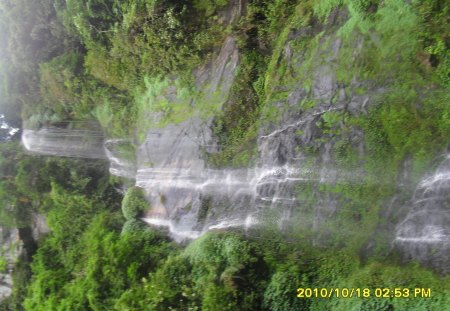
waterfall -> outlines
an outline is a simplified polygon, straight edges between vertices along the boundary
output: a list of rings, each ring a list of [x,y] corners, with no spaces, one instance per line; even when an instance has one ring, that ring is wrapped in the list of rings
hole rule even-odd
[[[109,139],[104,142],[104,148],[106,156],[110,164],[110,168],[109,170],[112,175],[123,177],[131,179],[135,179],[136,174],[136,170],[135,157],[136,157],[134,145],[127,139]]]
[[[296,187],[302,185],[334,183],[338,178],[350,182],[358,182],[358,172],[345,173],[334,168],[305,166],[301,158],[282,164],[274,162],[262,161],[253,167],[236,169],[228,168],[221,169],[208,167],[204,159],[204,148],[217,151],[209,124],[199,119],[192,119],[176,125],[172,124],[165,128],[153,129],[148,132],[146,141],[138,148],[138,166],[136,176],[136,185],[144,189],[151,208],[142,220],[153,225],[166,227],[177,241],[187,238],[194,238],[209,230],[237,227],[246,229],[267,223],[267,214],[271,214],[271,221],[282,227],[287,223],[292,222],[292,214],[302,203],[298,201]],[[308,219],[310,223],[321,220]]]
[[[312,172],[285,166],[281,167],[242,169],[212,169],[192,170],[184,168],[142,168],[138,170],[136,178],[136,185],[145,189],[152,207],[149,217],[143,218],[146,222],[155,225],[168,227],[173,236],[177,239],[190,238],[196,237],[207,230],[235,227],[242,227],[246,229],[259,223],[259,213],[265,208],[284,207],[296,204],[296,198],[288,191],[281,191],[286,187],[292,186],[299,182],[308,182],[319,179],[311,176]]]
[[[22,143],[26,150],[32,153],[45,155],[69,157],[81,158],[104,159],[105,155],[103,144],[104,136],[101,130],[84,126],[80,128],[56,127],[51,126],[42,128],[38,130],[24,129],[22,135]]]
[[[302,210],[302,203],[297,196],[297,187],[343,182],[358,183],[363,172],[346,172],[323,166],[305,166],[302,157],[295,154],[291,136],[297,125],[308,126],[305,121],[260,137],[258,144],[260,155],[255,167],[235,169],[227,168],[221,169],[208,167],[204,159],[205,150],[212,152],[217,149],[211,130],[211,124],[200,119],[194,118],[181,123],[169,125],[163,128],[149,130],[145,141],[136,149],[133,143],[125,139],[106,139],[98,127],[86,125],[55,127],[45,127],[38,130],[24,129],[22,136],[23,145],[29,152],[46,155],[109,160],[111,174],[136,180],[136,185],[144,189],[151,208],[142,219],[149,224],[168,228],[173,238],[178,241],[196,238],[206,231],[237,227],[248,229],[265,223],[268,211],[272,211],[272,219],[280,228],[292,222],[293,213],[305,213],[300,222],[318,235],[336,211],[338,202],[332,197],[320,197],[313,210]],[[450,154],[434,172],[419,183],[407,209],[406,217],[400,220],[395,230],[394,245],[409,257],[441,266],[449,266],[450,250]],[[329,229],[322,238],[327,237],[333,229]]]
[[[134,179],[136,174],[135,159],[135,150],[133,145],[129,140],[123,139],[105,139],[103,132],[100,127],[93,123],[88,121],[81,121],[75,122],[62,122],[57,126],[53,126],[43,127],[37,130],[28,129],[24,129],[21,137],[24,148],[30,153],[35,154],[54,156],[78,158],[99,159],[109,160],[110,165],[110,173],[114,175]]]
[[[408,204],[408,211],[406,217],[397,225],[396,229],[395,246],[401,250],[408,257],[417,259],[424,263],[430,263],[435,266],[438,266],[445,271],[450,272],[450,155],[447,156],[438,167],[433,174],[423,179],[418,185],[412,198]]]

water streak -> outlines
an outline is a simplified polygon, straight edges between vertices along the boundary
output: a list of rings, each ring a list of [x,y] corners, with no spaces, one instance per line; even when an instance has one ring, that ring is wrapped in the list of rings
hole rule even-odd
[[[101,159],[106,157],[103,149],[103,134],[100,130],[80,129],[70,129],[64,128],[50,127],[37,130],[24,129],[22,135],[22,142],[26,150],[32,153],[47,155],[58,156],[82,158],[88,158]]]
[[[134,179],[136,174],[135,157],[135,152],[129,140],[119,139],[113,139],[105,140],[103,132],[100,128],[91,122],[67,122],[58,127],[54,126],[44,127],[38,130],[24,129],[22,135],[22,144],[27,151],[34,154],[65,157],[96,159],[104,159],[109,161],[110,165],[110,173],[114,175]],[[74,124],[79,128],[73,128]]]
[[[433,174],[425,178],[419,183],[409,204],[406,216],[396,227],[396,233],[394,245],[402,251],[407,256],[432,265],[438,266],[440,270],[450,272],[450,212],[449,208],[450,204],[450,156],[446,156],[445,160],[440,164]]]
[[[285,165],[278,167],[261,167],[245,169],[193,169],[178,167],[141,168],[137,170],[136,185],[146,190],[148,199],[151,203],[152,209],[143,220],[150,224],[167,227],[176,240],[190,239],[210,230],[240,227],[245,229],[262,224],[262,213],[266,210],[277,209],[280,213],[278,223],[282,226],[284,222],[290,218],[292,208],[299,204],[294,189],[296,185],[307,183],[322,183],[333,182],[337,173],[325,174],[321,171]]]

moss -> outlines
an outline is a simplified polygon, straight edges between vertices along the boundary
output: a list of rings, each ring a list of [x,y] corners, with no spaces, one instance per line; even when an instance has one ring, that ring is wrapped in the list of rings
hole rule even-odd
[[[264,58],[253,51],[245,51],[229,95],[227,100],[224,104],[223,111],[220,115],[216,117],[214,132],[217,136],[222,149],[219,153],[210,155],[209,161],[219,167],[231,165],[236,167],[247,166],[255,151],[257,122],[259,115],[259,107],[260,99],[258,95],[262,93],[261,86],[260,74],[263,69]]]

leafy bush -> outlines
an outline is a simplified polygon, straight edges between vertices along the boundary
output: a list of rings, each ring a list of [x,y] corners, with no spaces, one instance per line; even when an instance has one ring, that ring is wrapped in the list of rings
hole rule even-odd
[[[116,1],[101,1],[93,0],[86,4],[79,1],[68,1],[66,5],[60,4],[59,9],[66,26],[71,33],[79,37],[87,49],[87,55],[85,61],[85,68],[96,78],[110,86],[123,90],[130,91],[141,82],[141,78],[145,75],[153,76],[189,72],[202,62],[202,56],[212,51],[212,47],[223,37],[214,25],[208,25],[205,19],[227,3],[223,0],[209,1],[168,1],[154,0],[124,1],[120,3]],[[190,17],[197,15],[195,19]]]
[[[439,278],[430,271],[413,264],[399,266],[399,265],[386,262],[373,262],[358,267],[358,263],[337,253],[330,256],[325,260],[321,260],[323,264],[319,269],[319,277],[315,286],[317,287],[352,288],[370,288],[372,293],[369,298],[361,299],[347,299],[337,298],[312,300],[311,310],[407,310],[444,310],[448,305],[450,300],[449,291],[448,278]],[[414,288],[431,288],[431,297],[425,299],[385,298],[376,298],[374,294],[375,288],[396,288],[409,288],[412,297]],[[337,265],[342,264],[348,266],[343,269]],[[326,274],[329,277],[323,278]]]
[[[119,310],[144,310],[148,309],[162,311],[173,309],[178,310],[191,310],[189,307],[196,311],[195,306],[199,306],[199,295],[195,294],[191,271],[192,267],[184,256],[176,256],[173,253],[159,268],[158,270],[143,280],[141,285],[125,292],[118,301],[115,307]]]
[[[122,202],[122,211],[125,218],[129,220],[137,218],[141,216],[144,211],[148,208],[148,203],[145,199],[143,189],[138,187],[131,187],[127,192]]]
[[[74,231],[66,230],[68,235],[72,234],[71,243],[64,243],[69,239],[51,233],[49,237],[43,242],[32,262],[33,277],[24,305],[26,310],[112,310],[115,302],[126,289],[137,285],[140,280],[153,270],[167,257],[168,253],[173,252],[173,248],[166,238],[157,232],[152,230],[142,231],[137,234],[120,236],[116,229],[118,221],[114,214],[107,212],[100,212],[89,219],[89,223],[85,227],[85,231],[79,234]]]
[[[139,233],[146,230],[149,227],[145,225],[145,223],[140,220],[136,219],[128,219],[124,224],[122,228],[122,235],[127,235]]]
[[[275,311],[286,311],[309,310],[309,305],[308,301],[303,300],[296,298],[297,288],[307,284],[302,284],[302,273],[296,266],[291,266],[286,269],[284,268],[272,275],[270,282],[264,293],[264,305],[268,310]]]

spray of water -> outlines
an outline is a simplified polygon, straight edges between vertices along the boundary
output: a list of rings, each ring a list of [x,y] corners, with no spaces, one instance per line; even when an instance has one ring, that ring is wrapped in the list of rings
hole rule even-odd
[[[104,142],[104,148],[106,156],[110,164],[110,173],[113,175],[127,178],[134,179],[136,175],[135,152],[132,144],[129,140],[125,139],[109,139]]]

